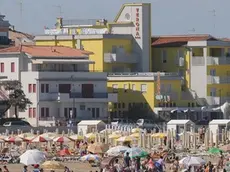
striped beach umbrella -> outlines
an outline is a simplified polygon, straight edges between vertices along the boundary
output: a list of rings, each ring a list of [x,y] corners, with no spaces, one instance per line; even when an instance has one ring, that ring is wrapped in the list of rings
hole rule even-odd
[[[85,161],[100,161],[101,158],[97,155],[91,154],[87,154],[89,155],[86,155],[80,158],[80,160]]]
[[[68,137],[64,136],[61,136],[54,138],[53,141],[56,142],[62,143],[71,141]]]
[[[32,143],[47,142],[53,140],[47,137],[45,137],[38,135],[40,136],[38,136],[31,140]]]
[[[4,139],[6,142],[13,142],[11,143],[18,142],[22,142],[23,140],[23,139],[17,136],[10,136]]]

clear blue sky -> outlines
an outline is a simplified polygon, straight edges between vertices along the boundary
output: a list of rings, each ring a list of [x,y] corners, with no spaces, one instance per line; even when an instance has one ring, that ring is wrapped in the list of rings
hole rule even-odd
[[[208,33],[220,37],[230,37],[230,29],[229,14],[230,0],[141,0],[75,0],[0,0],[0,12],[6,15],[11,24],[15,26],[17,30],[21,30],[33,34],[42,34],[44,26],[53,27],[55,23],[55,19],[59,14],[59,9],[55,6],[60,5],[62,6],[63,17],[69,19],[97,19],[105,18],[112,21],[123,3],[130,2],[152,2],[152,35],[169,34]],[[22,10],[22,19],[21,21],[20,5],[20,1],[23,1]],[[216,9],[216,16],[213,17],[212,9]],[[194,27],[195,33],[193,30]]]

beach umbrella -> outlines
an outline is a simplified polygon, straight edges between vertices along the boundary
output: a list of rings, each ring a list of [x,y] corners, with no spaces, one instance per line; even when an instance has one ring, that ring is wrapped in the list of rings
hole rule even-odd
[[[59,152],[58,154],[61,156],[64,156],[71,155],[71,152],[67,149],[66,148],[60,151]]]
[[[94,133],[89,133],[84,136],[88,139],[95,139],[96,138],[96,134]]]
[[[13,142],[11,143],[18,142],[22,142],[23,140],[23,139],[17,136],[10,136],[4,139],[6,142]]]
[[[218,148],[212,147],[214,148],[210,148],[208,151],[208,153],[213,154],[218,154],[224,151]]]
[[[111,129],[105,129],[99,132],[102,134],[103,134],[107,132],[111,132],[113,130]]]
[[[136,138],[128,136],[122,136],[124,137],[120,137],[120,138],[116,140],[119,142],[130,142],[134,140],[136,140]]]
[[[38,135],[40,136],[38,136],[31,140],[32,143],[47,142],[53,140],[47,137],[45,137]]]
[[[21,163],[28,166],[29,165],[35,164],[39,164],[45,160],[46,159],[45,155],[46,154],[36,149],[32,149],[34,150],[28,150],[20,156],[20,163]]]
[[[167,136],[165,133],[155,133],[151,135],[151,137],[158,138],[163,138]]]
[[[44,162],[41,166],[43,169],[48,170],[54,170],[65,169],[65,167],[62,163],[55,161],[48,161]]]
[[[128,151],[130,157],[132,158],[139,157],[145,157],[150,154],[141,148],[137,147],[132,147],[134,148],[130,148],[123,154],[126,155]]]
[[[39,136],[47,137],[51,139],[53,139],[58,136],[56,133],[48,132],[49,133],[44,133]]]
[[[219,148],[222,150],[226,152],[229,152],[230,150],[230,144],[226,144],[228,145],[225,145]]]
[[[95,154],[100,154],[104,153],[109,149],[108,145],[107,145],[103,143],[92,143],[94,144],[90,144],[88,147],[87,151]]]
[[[62,136],[58,137],[57,137],[52,140],[55,142],[57,142],[62,143],[71,141],[68,137]]]
[[[23,134],[19,134],[18,137],[23,139],[28,138],[34,138],[36,136],[32,133],[21,133]]]
[[[141,136],[140,133],[134,133],[130,135],[130,137],[139,138]]]
[[[110,134],[109,137],[108,135],[109,139],[117,139],[121,137],[123,135],[114,133],[112,134]]]
[[[91,154],[87,154],[89,155],[86,155],[80,158],[81,161],[99,161],[102,159],[97,155]]]
[[[139,128],[135,128],[131,130],[132,133],[136,133],[143,132],[143,129]]]
[[[126,146],[115,146],[117,147],[113,147],[111,148],[107,151],[108,155],[119,155],[121,153],[127,152],[126,151],[130,148]]]
[[[83,136],[75,134],[76,135],[73,135],[69,137],[70,139],[75,141],[79,140],[83,140],[84,139]]]
[[[204,165],[206,163],[205,160],[204,160],[200,157],[199,157],[187,156],[189,157],[185,157],[179,161],[179,164],[187,166],[197,166]]]

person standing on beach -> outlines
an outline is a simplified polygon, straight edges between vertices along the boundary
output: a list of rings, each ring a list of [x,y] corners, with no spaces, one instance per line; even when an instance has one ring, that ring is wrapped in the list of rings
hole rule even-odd
[[[129,155],[129,152],[127,152],[125,157],[124,158],[125,167],[130,167],[130,163],[131,159]]]

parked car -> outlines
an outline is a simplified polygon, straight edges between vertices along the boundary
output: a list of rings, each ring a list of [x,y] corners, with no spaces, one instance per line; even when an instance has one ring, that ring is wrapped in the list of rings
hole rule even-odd
[[[6,122],[2,125],[5,127],[27,127],[32,126],[27,122],[22,120],[20,121],[14,121]]]

